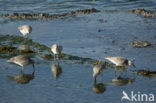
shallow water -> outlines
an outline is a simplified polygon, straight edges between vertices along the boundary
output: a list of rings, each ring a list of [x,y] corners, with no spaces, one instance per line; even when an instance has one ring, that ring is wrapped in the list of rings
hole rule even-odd
[[[25,12],[40,12],[54,14],[80,9],[92,8],[93,7],[102,11],[98,13],[79,15],[65,19],[57,19],[45,21],[37,20],[33,21],[27,20],[9,20],[0,18],[0,34],[21,35],[17,28],[19,25],[28,24],[32,26],[33,30],[30,36],[34,41],[44,44],[50,47],[52,43],[58,43],[62,44],[64,48],[62,52],[82,57],[88,57],[103,60],[105,56],[121,56],[126,57],[134,61],[137,68],[135,69],[146,69],[155,70],[156,52],[155,53],[156,47],[155,43],[156,35],[156,18],[146,18],[132,13],[128,10],[143,7],[150,10],[155,10],[156,0],[104,0],[106,1],[98,0],[35,0],[29,0],[25,1],[17,0],[0,0],[0,9],[1,13],[11,13],[16,12],[20,13]],[[62,68],[62,72],[56,80],[51,71],[51,67],[54,62],[39,60],[42,62],[35,64],[35,78],[26,84],[18,84],[14,81],[11,81],[8,77],[8,75],[15,75],[20,74],[20,67],[14,64],[6,63],[7,59],[0,58],[0,77],[1,75],[0,84],[0,103],[19,103],[23,102],[28,103],[28,102],[35,103],[57,103],[55,102],[64,103],[102,103],[106,102],[113,103],[117,103],[121,102],[122,92],[124,89],[129,95],[131,91],[149,94],[150,93],[156,95],[155,86],[156,77],[149,78],[138,75],[137,76],[132,84],[126,84],[122,86],[113,86],[108,83],[110,81],[114,78],[114,74],[113,69],[109,68],[105,70],[101,80],[100,75],[98,78],[98,83],[102,82],[106,89],[103,94],[96,94],[93,90],[94,81],[92,77],[92,65],[84,64],[74,64],[68,61],[60,61],[60,65]],[[152,42],[153,46],[145,48],[132,48],[131,42],[141,40]],[[124,72],[120,76],[127,78],[134,78],[135,76],[131,73]],[[30,65],[25,68],[25,74],[32,74],[32,68]],[[36,57],[34,61],[39,61]],[[101,32],[97,32],[100,28]],[[125,100],[124,102],[129,102]]]

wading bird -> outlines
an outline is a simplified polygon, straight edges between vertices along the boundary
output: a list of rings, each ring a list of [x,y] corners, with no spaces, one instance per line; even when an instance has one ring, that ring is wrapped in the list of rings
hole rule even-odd
[[[61,45],[57,44],[53,44],[51,47],[51,51],[53,52],[54,56],[54,58],[60,58],[61,56],[61,55],[63,48]],[[59,57],[56,57],[57,56]]]
[[[127,65],[135,67],[135,66],[132,61],[131,61],[126,58],[118,56],[116,57],[110,57],[109,56],[105,57],[105,58],[110,61],[117,66],[127,66]]]
[[[11,58],[6,62],[11,62],[16,64],[22,67],[23,70],[24,68],[24,66],[31,64],[32,64],[32,65],[34,69],[34,61],[27,56],[23,55],[18,55],[20,56],[16,56]]]
[[[20,25],[18,28],[19,30],[26,39],[28,36],[32,31],[32,27],[29,25]]]
[[[97,75],[103,74],[102,73],[105,68],[106,70],[106,62],[99,62],[98,64],[94,65],[93,70],[93,77],[95,80],[96,83],[96,79]]]

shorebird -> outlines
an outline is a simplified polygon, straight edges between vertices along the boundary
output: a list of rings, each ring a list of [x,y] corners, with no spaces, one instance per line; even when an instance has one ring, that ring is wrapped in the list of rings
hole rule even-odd
[[[103,71],[106,67],[106,62],[101,62],[103,63],[99,62],[98,64],[94,65],[93,70],[93,78],[95,78],[95,83],[96,81],[97,74],[98,75],[102,74]]]
[[[22,33],[25,38],[27,38],[28,34],[30,34],[32,31],[32,27],[29,25],[22,25],[18,27],[19,31]]]
[[[135,67],[135,66],[132,61],[131,61],[126,58],[118,56],[116,57],[110,57],[108,56],[104,58],[110,61],[117,66],[127,66],[127,65]]]
[[[61,58],[61,53],[63,49],[63,47],[61,45],[57,44],[53,44],[51,47],[51,51],[53,52],[54,56],[55,59],[57,54],[59,59],[60,56]]]
[[[24,66],[31,64],[32,64],[34,70],[34,61],[32,60],[27,56],[23,55],[18,55],[20,56],[16,56],[11,58],[6,62],[11,62],[16,64],[22,67],[23,70],[24,68]]]

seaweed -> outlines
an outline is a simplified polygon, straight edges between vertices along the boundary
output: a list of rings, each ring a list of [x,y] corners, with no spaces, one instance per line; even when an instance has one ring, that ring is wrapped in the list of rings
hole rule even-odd
[[[137,73],[138,74],[143,75],[141,76],[149,77],[156,76],[156,71],[147,70],[141,69],[142,70],[138,70]]]
[[[40,20],[53,19],[59,19],[57,18],[62,19],[66,17],[80,14],[87,14],[99,12],[101,11],[94,8],[90,8],[92,9],[85,9],[73,11],[67,12],[68,13],[54,14],[53,15],[46,13],[19,13],[15,12],[11,14],[1,14],[0,17],[13,19],[14,20],[18,19],[23,20],[27,19],[31,20],[42,19]]]
[[[0,57],[4,58],[6,57],[7,59],[10,55],[10,57],[14,55],[24,54],[28,55],[32,54],[40,56],[45,60],[50,60],[54,59],[53,55],[50,54],[52,53],[50,49],[50,48],[43,44],[42,44],[35,42],[31,39],[22,37],[23,36],[13,36],[5,35],[1,35],[0,37],[0,41],[2,38],[2,44],[0,44],[0,53],[1,53]],[[97,60],[95,60],[91,58],[86,58],[75,56],[73,56],[69,54],[62,53],[62,55],[61,59],[64,60],[70,60],[75,62],[76,63],[85,64],[83,63],[92,64]],[[16,46],[21,45],[23,46],[23,44],[28,46],[28,48],[21,47],[20,49]],[[30,47],[34,48],[33,49],[33,50],[29,48]]]
[[[146,47],[151,46],[151,42],[150,44],[148,41],[135,41],[137,42],[133,42],[132,45],[134,48],[142,48]]]
[[[139,8],[137,9],[133,9],[132,12],[133,13],[139,14],[143,16],[148,18],[153,17],[155,17],[156,15],[156,13],[149,10],[147,10],[143,8]]]

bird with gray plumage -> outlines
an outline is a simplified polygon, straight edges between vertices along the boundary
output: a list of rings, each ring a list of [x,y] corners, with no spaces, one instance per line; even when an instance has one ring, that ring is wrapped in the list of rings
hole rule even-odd
[[[20,32],[21,32],[23,36],[27,38],[27,37],[32,31],[32,27],[29,25],[20,25],[18,28]]]
[[[6,62],[11,62],[16,64],[22,67],[23,70],[24,68],[24,66],[31,64],[32,64],[32,65],[34,69],[34,61],[27,56],[23,55],[18,55],[20,56],[16,56],[11,58]]]
[[[106,62],[99,62],[98,64],[94,65],[93,70],[93,76],[95,79],[95,83],[96,81],[97,74],[98,75],[102,74],[102,73],[105,68],[106,70]]]
[[[117,66],[125,66],[129,65],[130,66],[134,66],[135,68],[135,66],[132,61],[131,61],[126,58],[118,56],[116,57],[110,57],[108,56],[104,58],[110,61]]]
[[[51,51],[53,52],[54,56],[55,59],[56,57],[57,55],[59,59],[60,56],[61,57],[62,52],[63,48],[61,45],[57,44],[53,44],[51,47]]]

